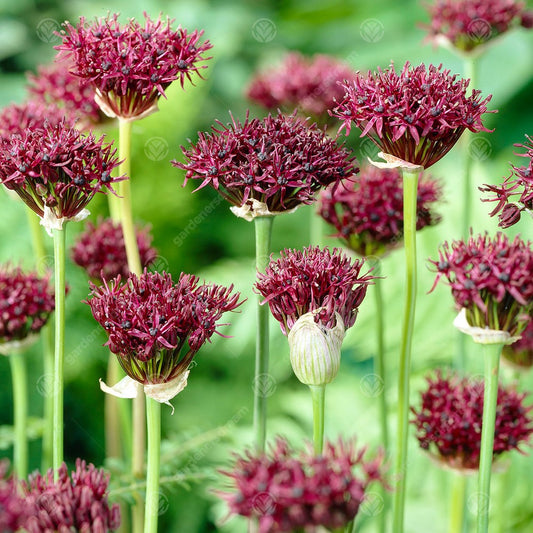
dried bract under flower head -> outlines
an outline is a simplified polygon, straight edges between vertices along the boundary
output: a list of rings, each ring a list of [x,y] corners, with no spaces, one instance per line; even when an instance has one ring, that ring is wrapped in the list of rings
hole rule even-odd
[[[461,377],[454,374],[444,375],[439,370],[434,377],[427,377],[428,387],[421,395],[421,405],[419,410],[412,408],[415,418],[411,421],[417,428],[416,436],[422,448],[447,466],[461,470],[479,469],[483,408],[484,382]],[[497,400],[494,445],[494,460],[503,453],[515,449],[521,452],[520,445],[527,443],[533,430],[533,421],[530,414],[531,407],[524,407],[525,393],[517,393],[514,389],[499,387]]]
[[[157,103],[160,97],[165,95],[165,89],[174,81],[179,79],[181,87],[204,67],[198,64],[210,58],[203,54],[213,46],[208,41],[200,42],[203,31],[188,32],[179,26],[177,30],[172,29],[173,19],[152,21],[145,12],[145,20],[143,24],[131,19],[124,25],[119,24],[117,13],[88,23],[82,17],[76,28],[66,21],[62,34],[63,43],[56,47],[60,52],[60,56],[68,56],[74,65],[72,72],[95,89],[97,102],[106,115],[126,120],[139,119],[157,110]]]
[[[467,241],[454,241],[451,245],[446,242],[439,251],[439,259],[431,262],[435,267],[437,275],[433,288],[442,277],[446,278],[451,287],[452,293],[458,308],[465,308],[469,326],[506,332],[512,336],[519,335],[528,322],[533,306],[533,280],[531,276],[533,269],[533,253],[530,242],[524,242],[518,236],[511,242],[503,233],[499,233],[492,239],[486,234],[475,237],[471,236]]]
[[[330,530],[342,528],[352,521],[364,500],[368,485],[373,481],[384,482],[381,470],[382,458],[378,455],[373,461],[364,461],[365,449],[356,450],[353,441],[349,442],[325,443],[323,454],[317,456],[309,449],[296,454],[285,440],[279,438],[269,453],[253,453],[249,451],[243,456],[237,456],[233,469],[221,472],[230,479],[232,492],[218,492],[219,497],[226,501],[231,513],[258,520],[260,533],[274,533],[311,530],[320,525]]]
[[[502,355],[509,364],[515,368],[527,370],[533,366],[533,321],[530,316],[530,320],[521,334],[521,338],[512,344],[503,346]]]
[[[124,284],[120,285],[120,277],[100,287],[92,286],[91,298],[87,302],[95,318],[105,330],[109,337],[107,345],[112,352],[116,354],[123,369],[129,377],[145,385],[171,382],[185,372],[201,346],[216,332],[222,313],[236,309],[239,305],[239,293],[233,293],[233,286],[227,287],[216,285],[200,284],[197,277],[182,273],[175,285],[169,273],[145,272],[141,276],[131,275]]]
[[[64,462],[58,470],[58,480],[54,482],[53,470],[49,470],[44,477],[39,473],[31,476],[28,483],[24,484],[25,502],[34,509],[24,526],[27,533],[39,533],[53,531],[63,532],[74,531],[93,533],[104,533],[117,530],[120,525],[120,512],[118,504],[109,505],[107,497],[107,491],[110,477],[102,470],[98,470],[92,464],[86,465],[85,461],[76,460],[76,469],[69,474]]]
[[[2,353],[2,345],[9,342],[22,340],[38,332],[45,325],[55,308],[54,291],[47,277],[42,278],[33,272],[25,273],[19,267],[0,266],[0,353]]]
[[[119,164],[112,145],[104,144],[104,138],[96,139],[92,133],[85,135],[70,127],[65,120],[56,125],[46,124],[42,127],[31,128],[7,138],[0,139],[0,181],[9,189],[14,190],[35,213],[42,218],[61,221],[75,218],[87,205],[96,193],[106,189],[111,191],[111,184],[126,178],[111,176],[111,172]]]
[[[525,211],[533,215],[533,139],[527,135],[528,142],[524,145],[516,144],[517,147],[524,148],[526,152],[518,155],[526,159],[526,164],[520,167],[512,166],[513,172],[501,185],[493,185],[487,184],[479,188],[483,192],[491,193],[492,197],[483,199],[483,201],[494,201],[498,203],[489,216],[499,215],[499,226],[503,228],[508,228],[520,221],[521,213]]]
[[[379,68],[376,73],[369,72],[365,75],[358,73],[354,81],[342,84],[346,94],[332,115],[342,120],[348,135],[353,124],[362,130],[361,137],[367,136],[385,153],[408,163],[428,168],[442,158],[455,144],[465,129],[475,132],[488,131],[483,124],[481,117],[486,111],[491,95],[482,100],[480,91],[473,89],[471,96],[466,96],[469,80],[459,79],[448,70],[430,65],[427,69],[424,64],[413,67],[407,62],[400,73],[395,72],[394,64],[384,71]]]
[[[373,166],[365,166],[353,182],[345,182],[334,190],[330,187],[321,193],[319,205],[320,214],[327,222],[335,227],[338,236],[351,249],[361,256],[381,256],[396,247],[401,245],[403,237],[403,181],[399,169],[379,169]],[[439,183],[430,177],[422,175],[418,184],[417,207],[417,230],[436,224],[440,221],[440,216],[433,212],[433,204],[440,199],[442,193]]]
[[[247,98],[269,109],[275,110],[281,108],[290,112],[297,107],[303,115],[311,115],[313,119],[322,124],[332,121],[328,113],[343,96],[344,92],[339,83],[345,80],[352,80],[356,74],[351,67],[333,57],[325,55],[318,55],[308,58],[297,52],[293,52],[286,55],[283,62],[280,66],[258,74],[252,81],[247,91]]]
[[[96,225],[91,222],[87,223],[85,230],[77,238],[71,252],[72,260],[78,265],[85,269],[89,277],[95,284],[103,280],[109,281],[119,275],[124,278],[129,277],[129,272],[123,234],[121,225],[110,219],[99,219]],[[150,246],[152,239],[148,227],[136,229],[136,235],[138,248],[142,267],[149,266],[157,256],[157,250]]]
[[[450,44],[457,49],[463,52],[471,52],[512,28],[518,25],[528,28],[532,26],[531,19],[532,13],[525,10],[525,2],[513,0],[435,0],[433,4],[426,5],[432,20],[427,27],[429,34],[429,39],[439,44]]]
[[[341,178],[349,177],[358,171],[355,159],[343,146],[339,146],[315,125],[309,126],[295,115],[286,116],[280,113],[276,116],[269,115],[262,120],[248,118],[242,123],[234,119],[229,126],[220,125],[220,129],[213,128],[213,133],[200,133],[198,142],[189,149],[183,148],[187,163],[173,161],[173,165],[186,171],[186,179],[202,179],[199,189],[209,185],[216,190],[238,210],[233,212],[250,220],[255,216],[272,215],[314,202],[317,191],[330,184],[338,184]],[[238,214],[241,207],[247,214]]]

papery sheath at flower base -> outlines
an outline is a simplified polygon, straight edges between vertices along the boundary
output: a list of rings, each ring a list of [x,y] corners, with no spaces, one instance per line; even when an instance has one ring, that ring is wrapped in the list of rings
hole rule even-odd
[[[269,451],[260,453],[248,451],[242,456],[236,455],[234,464],[231,469],[221,471],[229,480],[228,491],[217,491],[217,495],[228,504],[230,515],[240,515],[249,519],[258,521],[259,533],[277,533],[299,531],[318,531],[320,527],[336,531],[342,530],[354,520],[364,501],[367,488],[373,482],[384,483],[382,457],[379,453],[373,460],[365,460],[366,448],[356,449],[354,441],[326,442],[322,456],[316,456],[310,447],[298,453],[292,449],[286,440],[279,438]]]
[[[516,166],[512,165],[512,173],[499,185],[486,184],[480,188],[481,191],[490,194],[490,196],[482,198],[482,201],[497,203],[490,216],[499,215],[499,226],[503,228],[508,228],[519,222],[522,213],[526,211],[529,215],[533,215],[533,139],[527,135],[527,143],[514,145],[517,147],[525,149],[525,153],[516,154],[525,158],[525,165],[521,166]]]
[[[95,100],[107,116],[126,121],[137,120],[157,111],[158,100],[172,82],[178,80],[183,88],[186,81],[191,82],[194,75],[201,76],[200,71],[206,66],[199,64],[211,58],[204,54],[213,46],[207,41],[200,41],[204,31],[189,32],[179,26],[176,30],[172,29],[173,22],[170,18],[153,20],[145,13],[144,24],[132,19],[121,25],[116,14],[88,22],[82,17],[76,27],[66,21],[61,32],[62,43],[56,47],[59,51],[58,57],[70,60],[73,65],[71,72],[80,78],[83,85],[90,85],[96,93]]]

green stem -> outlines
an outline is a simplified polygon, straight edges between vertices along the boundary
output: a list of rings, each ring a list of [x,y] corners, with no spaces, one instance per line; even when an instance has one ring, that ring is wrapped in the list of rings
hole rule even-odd
[[[121,440],[119,431],[120,427],[119,399],[112,395],[106,393],[104,401],[105,442],[106,450],[106,458],[121,458]],[[115,354],[109,353],[106,382],[113,385],[120,380],[120,365]]]
[[[493,460],[493,451],[499,375],[499,367],[500,357],[503,346],[502,344],[484,344],[485,380],[483,414],[478,489],[477,533],[488,533],[490,494],[491,475]]]
[[[408,440],[409,406],[409,388],[411,349],[414,326],[417,281],[416,280],[416,237],[418,172],[411,172],[403,170],[404,202],[403,208],[404,222],[404,240],[406,263],[406,290],[399,370],[398,399],[398,419],[396,465],[397,482],[394,499],[393,533],[402,533],[404,528],[404,515],[407,468]]]
[[[26,430],[27,426],[28,406],[28,396],[27,377],[26,362],[24,354],[15,349],[9,356],[12,378],[14,413],[14,468],[18,479],[26,479],[28,471],[28,444]]]
[[[257,325],[254,387],[254,412],[253,417],[256,448],[260,451],[264,451],[266,438],[267,405],[269,374],[269,305],[259,305],[261,299],[258,295],[257,310]],[[264,272],[269,262],[272,229],[274,217],[256,217],[255,222],[256,256],[256,266],[257,272]]]
[[[316,204],[312,204],[309,208],[310,217],[309,221],[310,235],[310,244],[313,246],[318,246],[322,247],[324,238],[324,225],[322,217],[318,213]]]
[[[54,272],[55,294],[55,339],[54,362],[53,385],[53,460],[54,480],[57,481],[58,477],[58,470],[63,461],[63,415],[64,359],[65,317],[65,239],[66,229],[53,229],[54,249]]]
[[[325,416],[324,418],[325,397],[326,385],[317,385],[319,386],[309,385],[310,390],[311,392],[313,408],[313,433],[314,451],[316,455],[322,455],[324,439],[324,424]]]
[[[159,491],[160,457],[161,427],[161,404],[155,400],[146,397],[146,405],[148,445],[147,474],[146,499],[144,533],[157,533],[157,529],[159,510]]]
[[[137,397],[133,399],[132,416],[132,478],[134,482],[144,477],[144,458],[146,439],[145,399],[145,395],[142,385],[138,383],[138,392]],[[143,503],[141,493],[134,494],[135,503],[132,508],[132,524],[134,533],[143,533],[144,513]]]
[[[465,502],[467,478],[460,473],[454,473],[451,496],[450,519],[449,533],[462,533],[464,528],[464,516]]]

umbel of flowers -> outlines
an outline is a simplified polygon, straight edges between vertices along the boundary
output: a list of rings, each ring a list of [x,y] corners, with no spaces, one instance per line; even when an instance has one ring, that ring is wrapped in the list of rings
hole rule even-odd
[[[493,185],[487,184],[479,188],[483,192],[490,193],[491,197],[482,199],[484,201],[497,202],[496,206],[490,214],[490,216],[499,215],[499,226],[503,228],[509,228],[520,220],[522,212],[526,212],[531,215],[533,214],[533,140],[527,135],[527,143],[523,144],[516,144],[515,146],[525,149],[525,153],[517,155],[526,159],[525,165],[517,167],[513,165],[511,175],[498,185]]]
[[[403,238],[403,188],[401,172],[397,169],[379,169],[370,164],[362,168],[356,180],[352,181],[345,180],[339,187],[326,189],[320,194],[319,209],[320,215],[335,228],[337,237],[351,250],[363,257],[382,256],[401,245]],[[418,186],[416,215],[417,215],[416,229],[420,230],[427,226],[436,225],[440,220],[440,216],[433,211],[433,204],[440,199],[442,192],[438,182],[427,175],[420,179]]]
[[[364,459],[366,449],[357,450],[353,441],[327,442],[322,455],[317,456],[310,448],[296,453],[284,439],[278,438],[268,453],[253,453],[249,451],[243,456],[237,456],[232,469],[221,472],[229,478],[229,492],[220,491],[218,495],[228,503],[230,513],[258,520],[259,533],[271,533],[314,530],[319,526],[332,530],[339,530],[350,524],[357,514],[364,499],[368,485],[374,481],[383,482],[381,467],[382,458],[378,456],[370,461]]]
[[[416,428],[416,436],[422,449],[426,450],[434,458],[445,465],[466,473],[479,468],[480,457],[484,386],[483,381],[469,378],[462,378],[455,374],[446,374],[438,370],[435,375],[427,378],[428,388],[422,392],[420,407],[411,409],[415,417],[412,421]],[[524,405],[526,393],[519,393],[514,389],[501,386],[498,389],[493,454],[495,459],[504,453],[513,450],[522,451],[520,446],[527,444],[533,430],[533,422],[530,412],[532,408]]]
[[[104,113],[110,117],[117,117],[122,120],[133,120],[142,118],[157,110],[157,103],[160,97],[165,95],[165,89],[174,81],[179,80],[182,88],[186,80],[190,81],[204,66],[198,64],[208,59],[204,53],[212,47],[208,40],[201,43],[202,31],[188,32],[180,26],[177,30],[172,29],[173,19],[152,21],[145,12],[144,24],[131,19],[125,25],[121,25],[116,13],[89,23],[82,17],[76,27],[66,21],[62,35],[63,42],[57,48],[60,52],[60,57],[68,57],[73,63],[72,72],[81,79],[83,83],[91,86],[96,94],[95,99]]]

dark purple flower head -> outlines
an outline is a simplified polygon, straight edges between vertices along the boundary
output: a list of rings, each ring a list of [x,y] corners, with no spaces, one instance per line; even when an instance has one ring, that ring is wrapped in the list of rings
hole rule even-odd
[[[28,73],[29,91],[32,98],[45,104],[54,105],[62,109],[72,119],[80,121],[84,128],[104,121],[104,117],[94,98],[95,94],[94,89],[88,85],[82,86],[81,79],[70,72],[74,65],[68,59],[38,68],[37,74]]]
[[[466,242],[462,240],[446,243],[440,248],[438,261],[429,261],[435,266],[437,274],[433,289],[441,278],[445,277],[451,287],[452,293],[458,308],[465,308],[467,321],[470,326],[507,332],[512,336],[519,334],[526,325],[533,308],[533,280],[531,276],[533,269],[533,253],[530,242],[524,242],[517,236],[512,242],[500,232],[492,239],[486,234],[475,237],[471,236]]]
[[[173,160],[173,165],[186,171],[186,179],[202,179],[199,189],[209,185],[215,189],[236,208],[235,213],[247,219],[294,209],[302,204],[314,203],[317,191],[330,184],[338,184],[341,178],[349,177],[358,171],[356,160],[343,146],[339,146],[314,124],[309,126],[294,114],[287,116],[280,113],[276,116],[267,115],[263,120],[246,118],[244,124],[234,119],[227,127],[219,123],[220,129],[213,128],[213,133],[200,133],[198,142],[189,149],[182,148],[187,160],[184,164]]]
[[[316,526],[323,526],[329,530],[342,528],[352,521],[364,500],[367,487],[373,481],[383,482],[382,470],[382,457],[378,455],[373,461],[364,461],[365,449],[356,450],[353,442],[326,443],[323,454],[316,456],[310,449],[297,453],[292,450],[286,440],[279,438],[269,453],[257,453],[249,451],[243,456],[237,456],[232,470],[221,472],[230,479],[232,492],[218,492],[219,496],[228,503],[230,513],[259,520],[259,533],[273,533],[299,531],[314,531]]]
[[[348,247],[361,256],[381,256],[402,243],[403,235],[403,181],[399,169],[379,169],[371,165],[363,168],[354,182],[345,182],[335,190],[328,188],[320,194],[320,215],[337,230],[336,236],[343,240]],[[441,217],[433,212],[433,204],[439,200],[442,193],[441,188],[437,181],[428,176],[421,178],[418,185],[417,208],[417,230],[437,224]]]
[[[87,302],[95,318],[105,330],[109,337],[107,345],[111,351],[117,355],[121,365],[128,376],[144,385],[166,383],[173,380],[186,371],[195,355],[204,343],[210,339],[220,325],[219,321],[224,312],[236,309],[239,305],[239,293],[233,293],[233,286],[228,287],[204,284],[200,285],[197,277],[182,273],[176,284],[168,273],[150,273],[145,270],[141,276],[131,275],[124,284],[120,285],[120,277],[99,287],[92,285],[91,297]]]
[[[208,41],[200,42],[203,31],[188,32],[179,26],[177,30],[172,29],[173,19],[152,21],[145,12],[143,25],[131,18],[125,25],[121,25],[116,14],[87,23],[82,16],[76,28],[66,21],[62,34],[63,43],[56,47],[62,55],[69,57],[74,65],[72,72],[95,90],[97,102],[108,116],[128,120],[139,119],[157,110],[157,103],[160,97],[165,95],[165,89],[174,81],[179,79],[181,87],[204,67],[198,63],[210,59],[204,55],[212,46]]]
[[[281,108],[289,112],[297,108],[305,115],[310,115],[317,121],[324,124],[332,119],[327,111],[332,109],[337,101],[343,97],[344,91],[338,83],[347,80],[355,78],[355,72],[346,64],[330,56],[324,55],[316,55],[309,59],[297,52],[293,52],[286,55],[282,64],[278,67],[258,74],[252,81],[247,91],[247,98],[269,109],[275,110]]]
[[[87,223],[85,230],[78,236],[71,252],[72,260],[78,265],[85,269],[90,279],[95,283],[99,283],[103,280],[109,281],[119,275],[123,278],[129,277],[129,272],[123,234],[121,225],[110,219],[99,219],[96,225],[91,222]],[[150,246],[152,239],[148,227],[136,229],[137,243],[140,257],[143,268],[150,265],[157,256],[157,250]]]
[[[7,476],[8,463],[3,459],[0,463],[0,531],[3,533],[13,533],[21,530],[30,515],[32,510],[25,499],[20,494],[16,480],[11,476]]]
[[[479,189],[483,192],[489,193],[493,196],[482,201],[494,201],[498,203],[489,216],[499,215],[499,226],[506,229],[519,221],[523,210],[533,215],[533,139],[527,135],[528,142],[524,145],[518,144],[514,145],[520,148],[524,148],[526,152],[518,155],[526,159],[526,164],[520,167],[512,166],[513,171],[511,175],[504,180],[502,184],[498,185],[493,185],[487,184]]]
[[[460,51],[470,52],[512,28],[515,24],[530,28],[531,12],[525,11],[525,3],[513,0],[437,0],[432,4],[427,6],[432,22],[427,27],[429,34],[429,38],[439,44],[443,43],[450,44]]]
[[[41,278],[34,273],[25,273],[19,268],[8,266],[0,266],[0,353],[2,349],[2,344],[14,341],[21,341],[39,332],[41,328],[45,325],[55,308],[54,292],[48,277]]]
[[[111,176],[111,172],[119,164],[112,145],[103,143],[104,138],[96,139],[92,132],[85,136],[76,129],[70,127],[65,120],[56,125],[46,124],[42,127],[31,128],[7,138],[0,139],[0,180],[9,190],[14,190],[31,209],[42,218],[58,220],[75,218],[86,206],[96,193],[103,189],[112,190],[111,184],[126,178]]]
[[[24,487],[26,495],[25,501],[34,508],[34,512],[26,522],[24,528],[28,533],[59,532],[75,531],[91,533],[104,533],[118,529],[120,525],[120,511],[117,504],[109,505],[107,492],[110,477],[102,470],[98,470],[92,464],[86,465],[85,461],[76,460],[76,469],[69,474],[64,462],[59,469],[57,481],[53,481],[53,472],[51,468],[44,477],[40,473],[30,476],[29,481]]]
[[[342,121],[348,135],[353,124],[362,130],[361,137],[367,136],[386,154],[393,156],[411,164],[428,168],[442,158],[455,144],[465,129],[475,132],[488,131],[483,125],[481,117],[486,111],[491,95],[482,100],[480,91],[474,89],[471,96],[467,96],[469,80],[459,79],[449,71],[432,65],[427,68],[423,64],[413,68],[407,61],[399,75],[392,64],[385,72],[379,68],[376,73],[369,72],[365,75],[358,73],[354,81],[344,83],[345,96],[332,114]]]
[[[367,274],[360,275],[365,260],[350,260],[341,250],[315,247],[309,247],[302,250],[282,250],[280,259],[271,261],[264,273],[258,272],[258,280],[254,287],[265,299],[263,303],[267,302],[273,315],[279,322],[285,336],[301,316],[310,312],[315,312],[315,322],[331,329],[337,321],[335,313],[339,314],[346,329],[355,323],[359,307],[365,297],[367,288],[375,277]]]
[[[502,351],[502,355],[514,368],[523,369],[530,369],[533,365],[533,320],[530,319],[525,329],[522,331],[520,339],[510,345],[505,345]]]
[[[52,104],[48,104],[37,100],[30,100],[22,104],[11,104],[0,111],[0,137],[8,139],[11,135],[16,134],[22,135],[28,129],[42,128],[48,125],[53,126],[57,125],[65,119],[64,113],[56,106]]]
[[[438,370],[434,377],[427,377],[428,387],[421,395],[421,404],[419,410],[412,408],[415,418],[411,421],[416,427],[416,435],[421,447],[447,466],[462,470],[479,468],[483,407],[484,381],[464,378],[454,374],[444,375]],[[527,443],[533,430],[533,421],[530,414],[531,408],[524,405],[525,393],[519,393],[511,388],[504,388],[500,386],[498,391],[494,446],[494,460],[503,453],[515,449],[521,452],[520,445]]]

